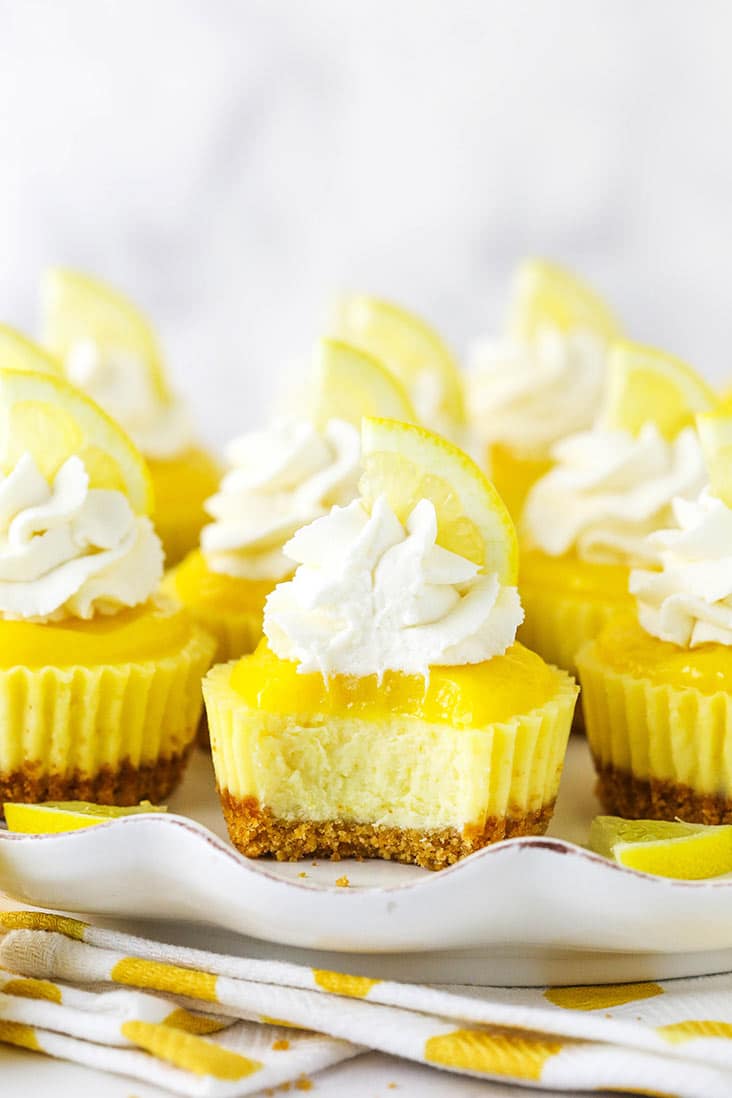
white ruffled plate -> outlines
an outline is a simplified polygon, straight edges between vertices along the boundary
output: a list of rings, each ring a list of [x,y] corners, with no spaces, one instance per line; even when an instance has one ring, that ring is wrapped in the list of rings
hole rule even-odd
[[[16,836],[0,830],[0,888],[15,900],[40,907],[101,917],[183,943],[254,955],[267,955],[397,979],[489,985],[598,982],[654,979],[732,970],[732,877],[705,882],[679,882],[649,877],[614,865],[570,842],[585,838],[597,806],[592,795],[593,778],[584,741],[572,742],[551,836],[511,840],[492,846],[439,873],[375,861],[281,863],[243,859],[227,841],[206,756],[196,753],[185,783],[170,805],[178,814],[127,817],[86,830],[55,836]],[[147,920],[166,920],[164,928],[138,925]],[[348,887],[335,883],[346,876]]]

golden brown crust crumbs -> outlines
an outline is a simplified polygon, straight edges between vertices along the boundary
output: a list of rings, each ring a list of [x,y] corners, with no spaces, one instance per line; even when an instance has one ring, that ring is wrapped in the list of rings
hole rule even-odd
[[[378,858],[419,865],[429,869],[441,869],[491,843],[515,836],[545,833],[553,812],[553,802],[538,811],[515,816],[489,818],[482,827],[428,829],[405,829],[334,820],[320,821],[285,820],[275,817],[269,809],[261,808],[254,797],[238,798],[225,790],[220,792],[222,806],[232,843],[245,855],[252,858],[270,855],[281,861],[295,861],[315,855],[336,861],[345,858]]]
[[[719,794],[702,793],[684,784],[656,779],[640,779],[628,772],[609,766],[602,767],[597,765],[597,794],[606,812],[632,819],[648,819],[673,820],[677,817],[686,822],[706,824],[721,824],[732,823],[732,798]]]
[[[335,883],[337,887],[346,888],[350,887],[350,882],[349,878],[345,875],[337,878]]]
[[[140,766],[134,766],[128,759],[118,767],[103,766],[95,775],[88,775],[78,771],[49,773],[41,772],[38,764],[28,763],[19,769],[9,773],[0,773],[0,801],[34,803],[52,800],[64,801],[77,800],[99,804],[124,805],[136,805],[142,800],[148,800],[154,804],[163,803],[181,779],[190,753],[190,747],[183,753]]]

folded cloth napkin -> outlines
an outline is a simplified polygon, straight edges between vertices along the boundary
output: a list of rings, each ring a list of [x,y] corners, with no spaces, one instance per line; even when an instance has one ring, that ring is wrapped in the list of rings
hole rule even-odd
[[[231,1098],[289,1082],[308,1090],[313,1073],[371,1048],[451,1072],[567,1093],[594,1090],[700,1098],[727,1098],[732,1092],[732,974],[654,983],[539,989],[439,987],[397,983],[279,962],[248,959],[183,948],[95,927],[63,916],[28,911],[0,913],[0,1040],[57,1057],[141,1079],[183,1095]]]

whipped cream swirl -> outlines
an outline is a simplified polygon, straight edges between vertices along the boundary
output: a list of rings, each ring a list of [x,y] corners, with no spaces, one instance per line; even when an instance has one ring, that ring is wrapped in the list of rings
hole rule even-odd
[[[277,586],[266,601],[264,631],[274,652],[283,659],[298,661],[300,672],[381,676],[388,670],[427,676],[431,665],[455,665],[480,662],[507,651],[524,616],[516,587],[503,587],[495,575],[478,574],[478,566],[436,544],[437,520],[433,503],[421,499],[403,527],[384,497],[380,497],[369,514],[359,499],[344,508],[334,507],[330,514],[301,529],[284,548],[299,566],[292,580]]]
[[[161,460],[169,460],[184,452],[193,442],[193,427],[191,418],[185,405],[177,399],[162,400],[156,391],[148,367],[139,356],[124,350],[103,350],[91,339],[83,339],[74,344],[66,357],[65,366],[69,380],[85,392],[121,424],[145,456]]]
[[[501,442],[532,455],[543,456],[555,441],[587,428],[594,422],[604,386],[606,354],[606,344],[592,331],[581,329],[563,332],[548,325],[538,330],[533,340],[482,341],[475,346],[470,354],[466,379],[469,415],[474,428],[485,442]]]
[[[661,571],[639,570],[630,573],[630,592],[636,596],[640,623],[649,634],[682,647],[692,648],[705,643],[732,645],[732,509],[705,490],[697,501],[673,500],[673,511],[678,528],[659,530],[648,537],[649,548],[656,553],[661,565]]]
[[[43,622],[71,617],[87,619],[97,614],[110,614],[146,601],[156,590],[164,572],[162,547],[149,519],[134,514],[125,496],[119,491],[89,488],[89,477],[80,457],[70,457],[60,468],[51,484],[41,473],[32,457],[26,453],[8,475],[0,481],[0,617]]]
[[[707,480],[698,435],[691,427],[681,432],[672,442],[666,441],[653,423],[646,423],[637,438],[626,432],[594,430],[573,435],[556,444],[551,451],[557,465],[534,485],[524,507],[523,528],[529,544],[554,557],[575,550],[581,559],[602,563],[642,564],[653,559],[653,552],[646,539],[648,534],[672,522],[671,502],[676,496],[695,499]]]
[[[209,567],[214,571],[242,578],[280,580],[292,574],[295,565],[284,553],[282,547],[300,527],[325,514],[332,505],[350,502],[356,496],[360,469],[360,433],[349,423],[335,419],[329,421],[321,433],[309,420],[282,419],[275,422],[271,428],[243,436],[229,445],[226,456],[233,467],[222,480],[219,492],[206,502],[206,510],[216,521],[202,530],[201,546]]]

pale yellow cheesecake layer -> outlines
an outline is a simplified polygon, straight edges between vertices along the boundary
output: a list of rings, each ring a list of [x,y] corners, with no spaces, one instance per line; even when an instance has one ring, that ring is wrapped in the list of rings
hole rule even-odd
[[[644,632],[633,613],[616,616],[578,656],[586,731],[597,767],[642,779],[681,785],[700,793],[732,797],[732,647],[712,643],[690,650],[660,640]]]
[[[252,799],[279,819],[352,821],[386,827],[423,829],[481,827],[487,818],[536,812],[556,798],[577,691],[572,680],[517,644],[506,655],[482,664],[432,669],[427,687],[421,678],[388,673],[380,685],[374,677],[359,679],[336,676],[325,682],[320,675],[298,675],[295,665],[279,660],[263,646],[237,663],[213,668],[203,683],[218,789],[238,800]]]
[[[183,758],[195,735],[201,709],[200,680],[209,665],[215,643],[186,613],[164,599],[145,606],[87,622],[75,620],[41,624],[0,621],[0,784],[18,782],[21,776],[33,789],[50,774],[60,781],[66,774],[80,780],[104,770],[150,767],[162,759]]]

